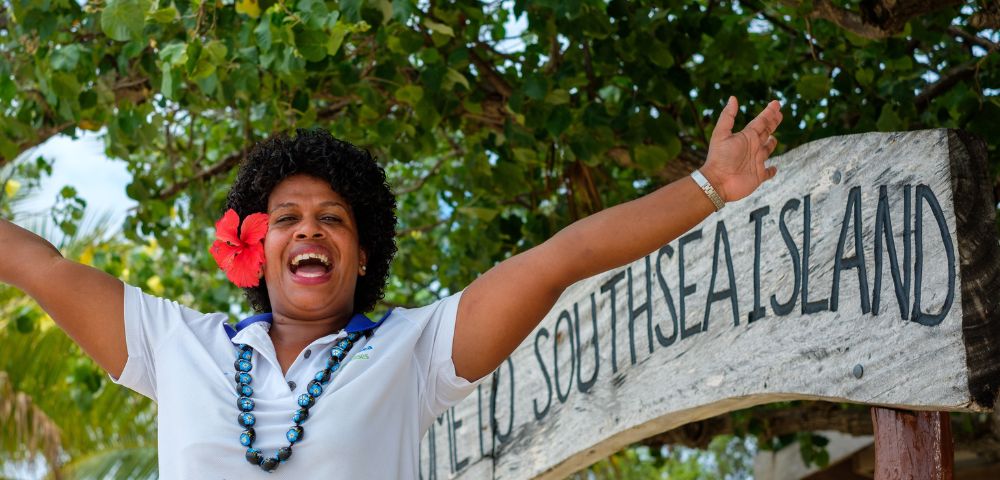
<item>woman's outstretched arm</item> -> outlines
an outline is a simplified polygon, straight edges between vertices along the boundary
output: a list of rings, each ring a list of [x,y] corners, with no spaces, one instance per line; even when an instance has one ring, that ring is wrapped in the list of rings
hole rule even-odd
[[[542,244],[502,262],[472,282],[463,293],[458,309],[452,353],[457,375],[470,380],[478,379],[494,370],[526,337],[549,311],[567,287],[578,281],[631,262],[675,239],[698,224],[715,210],[713,203],[692,178],[685,176],[641,198],[609,208],[573,223]],[[749,196],[762,182],[776,175],[776,167],[765,167],[764,162],[777,145],[772,135],[781,120],[780,105],[774,100],[742,131],[733,134],[732,129],[738,105],[732,97],[721,115],[712,137],[707,160],[701,171],[726,202]]]
[[[124,328],[124,287],[122,282],[103,271],[65,259],[56,248],[44,239],[10,222],[0,219],[0,281],[14,286],[31,296],[77,344],[107,372],[118,378],[124,368],[127,357]]]

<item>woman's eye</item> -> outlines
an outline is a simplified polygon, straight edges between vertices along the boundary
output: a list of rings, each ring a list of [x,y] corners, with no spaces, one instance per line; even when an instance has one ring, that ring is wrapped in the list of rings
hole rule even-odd
[[[294,217],[292,216],[282,216],[277,219],[276,222],[280,223],[289,221],[294,220]]]
[[[339,222],[341,221],[340,217],[334,216],[325,216],[321,218],[323,219],[321,220],[328,222]]]

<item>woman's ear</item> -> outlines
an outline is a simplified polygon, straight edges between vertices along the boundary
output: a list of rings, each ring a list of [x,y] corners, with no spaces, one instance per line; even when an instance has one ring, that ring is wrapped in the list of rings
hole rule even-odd
[[[359,275],[362,276],[366,275],[367,269],[367,255],[364,250],[360,250],[359,253],[360,264],[359,265]]]

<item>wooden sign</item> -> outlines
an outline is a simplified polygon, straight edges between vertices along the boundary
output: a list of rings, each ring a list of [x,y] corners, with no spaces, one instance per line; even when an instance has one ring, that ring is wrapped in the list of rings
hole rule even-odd
[[[985,145],[960,131],[933,130],[902,133],[873,133],[830,138],[809,143],[772,160],[780,174],[746,199],[730,204],[681,237],[628,266],[592,277],[569,288],[542,322],[502,366],[467,399],[438,418],[421,444],[420,472],[423,479],[463,478],[476,479],[562,478],[634,442],[690,422],[763,403],[796,399],[815,399],[939,411],[981,411],[993,408],[1000,380],[1000,252]]]

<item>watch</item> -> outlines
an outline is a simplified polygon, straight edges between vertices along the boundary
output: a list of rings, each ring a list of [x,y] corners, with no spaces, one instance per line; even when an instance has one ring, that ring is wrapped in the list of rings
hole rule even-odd
[[[695,181],[699,185],[715,206],[717,211],[721,210],[725,204],[725,202],[703,174],[697,169],[691,173],[691,176]]]

